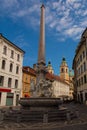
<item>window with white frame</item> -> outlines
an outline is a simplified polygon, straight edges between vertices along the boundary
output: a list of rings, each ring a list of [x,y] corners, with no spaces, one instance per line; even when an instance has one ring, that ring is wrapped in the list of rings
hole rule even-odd
[[[4,82],[4,76],[0,76],[0,86],[3,86]]]
[[[12,78],[8,78],[8,87],[11,88],[12,82]]]
[[[5,54],[6,56],[7,52],[7,46],[3,46],[3,54]]]
[[[11,62],[10,65],[9,71],[12,72],[13,68],[13,64]]]
[[[11,50],[11,58],[14,58],[14,52],[15,51]]]
[[[18,88],[18,80],[16,78],[15,83],[15,88]]]
[[[83,66],[84,64],[84,71],[86,71],[86,63],[84,62]]]
[[[16,66],[16,74],[20,73],[19,72],[19,66]]]
[[[2,69],[5,69],[6,61],[4,60],[2,60]]]
[[[21,55],[17,54],[17,61],[20,61],[20,56]]]

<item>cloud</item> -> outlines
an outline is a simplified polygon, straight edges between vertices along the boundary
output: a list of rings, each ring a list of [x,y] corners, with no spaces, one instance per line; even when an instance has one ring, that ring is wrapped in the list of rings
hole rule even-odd
[[[65,38],[65,41],[67,36],[75,40],[75,39],[79,38],[80,34],[81,34],[82,30],[84,30],[87,24],[87,1],[85,0],[50,0],[45,2],[46,8],[46,27],[51,31],[53,32],[54,30],[57,37],[57,38],[61,36]],[[40,16],[40,9],[41,1],[39,0],[38,1],[32,0],[0,0],[0,7],[1,5],[0,12],[0,16],[6,17],[5,16],[10,18],[14,21],[19,21],[19,20],[24,22],[25,26],[27,25],[25,24],[30,24],[31,27],[34,28],[39,26],[40,20],[39,22]],[[62,34],[59,36],[58,33]]]

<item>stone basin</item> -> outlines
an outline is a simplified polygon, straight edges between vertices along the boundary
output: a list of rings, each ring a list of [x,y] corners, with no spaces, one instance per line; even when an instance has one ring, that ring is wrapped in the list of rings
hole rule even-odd
[[[42,97],[40,98],[22,98],[19,100],[19,104],[24,107],[57,107],[62,104],[62,100],[61,102],[60,98],[46,98]]]

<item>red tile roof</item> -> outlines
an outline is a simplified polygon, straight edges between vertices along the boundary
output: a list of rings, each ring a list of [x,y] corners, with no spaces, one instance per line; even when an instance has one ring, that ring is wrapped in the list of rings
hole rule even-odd
[[[23,72],[26,72],[31,74],[35,76],[36,76],[36,71],[30,67],[28,66],[23,66],[23,69],[22,67]]]
[[[65,82],[60,76],[52,74],[48,72],[47,71],[46,78],[47,79],[52,81],[56,80],[68,85],[69,84]],[[36,76],[36,71],[32,68],[28,66],[24,66],[23,69],[24,72],[29,73],[35,76]]]
[[[46,76],[47,79],[52,80],[56,80],[68,85],[69,84],[65,82],[64,79],[63,80],[60,76],[49,73],[47,73]]]

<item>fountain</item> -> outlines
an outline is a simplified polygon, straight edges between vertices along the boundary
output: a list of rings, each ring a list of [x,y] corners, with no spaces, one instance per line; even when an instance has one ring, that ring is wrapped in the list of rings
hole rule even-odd
[[[27,111],[28,118],[26,115],[24,116],[23,117],[23,120],[38,121],[47,122],[51,120],[51,121],[55,119],[59,119],[60,114],[58,113],[60,113],[59,106],[62,102],[59,98],[54,98],[52,92],[52,81],[47,80],[46,77],[47,72],[46,68],[45,57],[45,23],[44,25],[45,21],[44,19],[45,11],[45,7],[43,4],[41,7],[41,12],[40,29],[40,37],[39,48],[38,59],[36,73],[36,85],[32,85],[31,89],[30,90],[32,94],[32,97],[28,98],[21,98],[19,102],[19,103],[22,107],[22,115],[23,115],[23,111]],[[64,112],[63,110],[62,113]]]
[[[45,123],[53,121],[65,120],[66,118],[66,109],[60,109],[59,107],[62,103],[62,101],[58,98],[54,98],[53,94],[52,93],[52,81],[47,80],[46,77],[47,72],[46,68],[45,57],[45,23],[44,17],[45,13],[45,7],[43,4],[41,7],[41,12],[40,29],[40,39],[39,48],[38,59],[36,73],[36,85],[32,85],[31,89],[32,97],[28,98],[21,98],[19,101],[20,106],[21,104],[21,109],[17,110],[14,110],[8,113],[5,117],[5,119],[7,119],[12,120],[12,119],[17,121],[18,122],[22,122],[26,121],[33,122],[41,122]]]
[[[37,110],[35,109],[40,110],[38,109],[42,110],[41,109],[44,111],[45,110],[56,108],[58,109],[58,105],[62,103],[61,102],[58,98],[54,98],[52,92],[52,82],[48,80],[46,80],[46,72],[47,74],[45,59],[45,22],[44,18],[46,17],[44,17],[45,13],[45,7],[42,3],[41,9],[41,13],[40,28],[40,37],[39,48],[38,59],[36,73],[36,85],[31,87],[31,90],[30,90],[32,93],[32,98],[21,98],[19,102],[22,106],[23,107],[29,107],[29,109],[34,110],[34,109]]]

